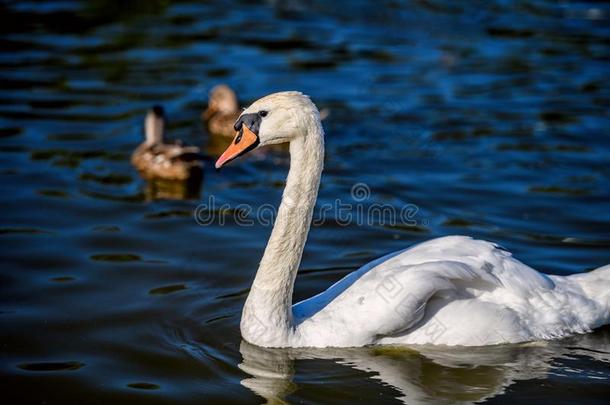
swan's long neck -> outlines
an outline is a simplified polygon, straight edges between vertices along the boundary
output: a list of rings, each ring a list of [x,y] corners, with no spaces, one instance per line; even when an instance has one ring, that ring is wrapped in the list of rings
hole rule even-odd
[[[319,119],[316,115],[309,118],[308,134],[297,138],[290,143],[291,164],[277,218],[243,311],[241,325],[242,336],[249,342],[263,346],[287,346],[293,327],[292,318],[292,301],[293,287],[307,237],[317,197],[324,156],[324,134]]]

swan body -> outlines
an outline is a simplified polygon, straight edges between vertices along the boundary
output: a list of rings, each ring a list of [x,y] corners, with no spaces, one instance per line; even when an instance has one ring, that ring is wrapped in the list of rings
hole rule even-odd
[[[318,110],[308,97],[298,92],[282,92],[267,96],[255,102],[242,113],[234,126],[238,132],[234,141],[216,163],[216,168],[261,145],[290,142],[291,165],[275,224],[244,307],[241,322],[241,334],[246,341],[263,347],[353,347],[370,345],[417,344],[479,346],[557,338],[589,331],[610,321],[610,265],[592,272],[564,277],[544,275],[515,259],[510,253],[495,244],[462,236],[451,236],[435,239],[383,257],[365,265],[314,297],[292,305],[292,292],[315,205],[323,165],[324,135]]]
[[[203,169],[203,158],[198,147],[184,145],[178,141],[172,144],[163,142],[163,136],[165,121],[163,108],[155,105],[147,114],[145,121],[145,140],[133,153],[131,159],[132,164],[147,178],[156,178],[172,180],[185,180],[200,177]]]
[[[296,327],[292,338],[297,345],[329,346],[361,346],[369,344],[403,344],[488,345],[557,338],[576,333],[585,333],[607,321],[609,317],[608,304],[610,297],[610,267],[596,271],[588,277],[571,276],[567,277],[547,276],[534,270],[512,257],[510,253],[491,243],[464,236],[449,236],[428,241],[368,264],[341,280],[323,293],[294,305],[293,310]],[[588,282],[591,278],[605,273],[606,290],[597,290],[594,282]]]

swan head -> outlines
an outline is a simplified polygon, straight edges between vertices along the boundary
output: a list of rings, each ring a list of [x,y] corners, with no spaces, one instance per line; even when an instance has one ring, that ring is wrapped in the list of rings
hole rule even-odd
[[[219,169],[230,161],[260,146],[284,143],[288,143],[297,138],[308,136],[309,129],[312,124],[320,121],[320,116],[317,108],[308,96],[296,91],[287,91],[268,95],[256,101],[243,111],[235,123],[234,129],[238,132],[230,145],[217,161],[215,167]]]
[[[145,142],[148,145],[152,145],[160,143],[163,141],[163,136],[165,124],[165,114],[164,109],[161,105],[156,105],[149,109],[144,122]]]

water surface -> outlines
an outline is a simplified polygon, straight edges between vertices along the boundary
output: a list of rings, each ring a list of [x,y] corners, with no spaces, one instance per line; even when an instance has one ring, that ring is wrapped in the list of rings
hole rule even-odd
[[[312,229],[295,289],[295,301],[309,297],[370,260],[421,241],[450,234],[465,234],[498,242],[534,268],[549,274],[573,274],[610,263],[610,103],[609,5],[600,2],[498,1],[459,3],[446,1],[316,2],[182,2],[150,1],[117,3],[96,0],[81,2],[3,2],[0,6],[0,154],[1,202],[0,337],[3,396],[13,403],[169,403],[260,403],[267,400],[293,403],[423,403],[536,401],[606,403],[610,389],[610,328],[556,342],[463,350],[419,349],[266,350],[240,341],[239,314],[271,228],[262,224],[239,226],[230,211],[208,226],[198,225],[193,215],[198,205],[214,199],[218,216],[226,206],[278,204],[288,163],[285,151],[275,150],[238,160],[220,173],[207,169],[201,185],[144,181],[129,164],[129,155],[141,140],[143,113],[154,103],[164,104],[170,117],[170,135],[204,147],[211,163],[223,145],[208,136],[198,118],[211,87],[223,81],[236,88],[244,105],[271,91],[301,89],[331,113],[325,121],[327,155],[318,206],[336,201],[415,208],[408,224],[356,223],[344,226],[331,216]],[[350,190],[360,182],[371,192],[358,202]]]

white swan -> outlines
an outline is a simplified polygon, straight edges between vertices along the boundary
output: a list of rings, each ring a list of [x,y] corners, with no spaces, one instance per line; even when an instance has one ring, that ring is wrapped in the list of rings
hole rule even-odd
[[[556,338],[589,331],[610,321],[610,265],[588,273],[561,277],[542,274],[520,262],[495,244],[462,236],[451,236],[435,239],[380,258],[351,273],[325,291],[292,306],[293,287],[312,218],[322,171],[324,152],[324,134],[317,108],[308,97],[298,92],[280,92],[261,98],[244,110],[235,124],[238,135],[216,163],[217,168],[258,146],[290,142],[291,165],[275,224],[244,307],[241,322],[241,333],[246,342],[265,347],[351,347],[375,344],[431,344],[477,346]]]

